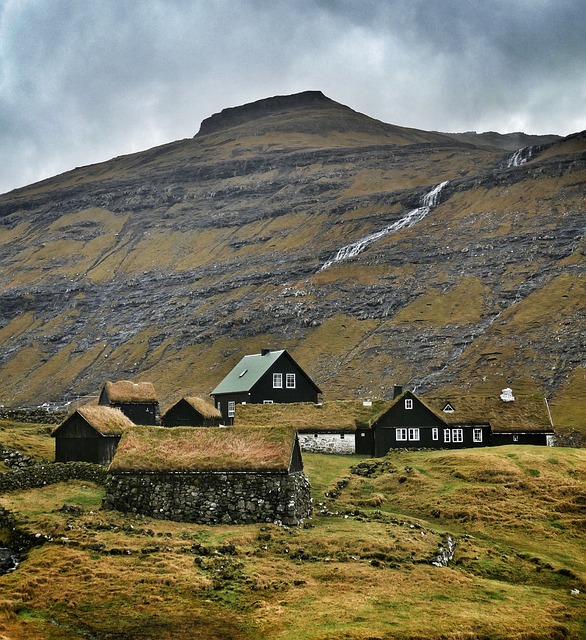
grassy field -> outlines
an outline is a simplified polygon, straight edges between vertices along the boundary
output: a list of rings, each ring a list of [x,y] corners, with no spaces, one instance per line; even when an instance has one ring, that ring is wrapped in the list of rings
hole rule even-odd
[[[288,529],[274,525],[220,526],[208,527],[143,518],[101,510],[103,487],[77,481],[1,496],[1,505],[13,512],[22,529],[51,539],[32,549],[16,571],[0,578],[0,638],[31,640],[89,638],[101,640],[160,639],[324,640],[427,639],[449,640],[496,639],[536,640],[586,637],[586,490],[586,450],[516,447],[455,451],[399,452],[374,461],[356,457],[304,454],[305,469],[312,482],[315,512],[302,529]],[[447,568],[431,564],[449,534],[456,542],[455,556]],[[362,464],[358,476],[350,468]]]

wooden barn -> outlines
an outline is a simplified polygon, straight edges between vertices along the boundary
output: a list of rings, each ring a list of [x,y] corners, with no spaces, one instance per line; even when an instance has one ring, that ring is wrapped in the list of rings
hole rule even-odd
[[[554,431],[546,400],[538,396],[522,396],[514,399],[509,393],[499,396],[450,396],[421,398],[410,391],[398,393],[390,406],[379,415],[357,429],[356,438],[356,454],[383,456],[392,448],[430,448],[453,449],[511,444],[525,444],[546,445],[553,444]]]
[[[196,397],[184,397],[176,403],[163,414],[161,420],[163,427],[178,427],[182,426],[205,427],[212,427],[219,426],[222,422],[222,416],[219,410],[202,398]]]
[[[160,425],[160,411],[159,404],[154,387],[151,382],[143,382],[137,383],[126,380],[116,382],[106,381],[100,394],[98,403],[102,406],[107,406],[120,409],[130,420],[139,425]]]
[[[247,429],[195,429],[188,427],[167,428],[157,427],[137,427],[125,432],[111,466],[104,503],[104,507],[165,519],[206,524],[240,524],[258,522],[279,522],[286,525],[299,525],[309,515],[311,508],[310,485],[305,475],[297,437],[293,430],[273,428]]]
[[[233,424],[237,404],[258,404],[302,402],[317,403],[321,391],[286,350],[278,350],[262,349],[261,353],[244,356],[212,392],[211,395],[226,424]]]
[[[135,426],[130,419],[118,409],[108,407],[92,405],[87,405],[78,409],[53,431],[51,436],[55,438],[55,462],[61,462],[80,461],[108,465],[113,458],[121,436],[126,429]]]

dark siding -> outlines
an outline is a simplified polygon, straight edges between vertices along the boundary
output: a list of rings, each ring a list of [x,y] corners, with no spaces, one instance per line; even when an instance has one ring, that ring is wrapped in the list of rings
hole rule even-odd
[[[113,458],[120,439],[119,437],[71,438],[62,437],[56,436],[56,445],[55,462],[62,462],[79,461],[105,465],[109,465]]]
[[[164,427],[190,426],[199,427],[206,427],[217,426],[221,423],[221,418],[207,417],[203,416],[200,412],[195,409],[186,401],[182,399],[174,406],[166,412],[162,419],[162,423]]]
[[[295,436],[294,444],[292,453],[291,462],[289,469],[289,473],[303,471],[303,466],[301,450],[297,436]]]
[[[276,403],[307,402],[317,403],[318,399],[318,393],[314,384],[287,354],[283,353],[251,389],[250,402],[254,404],[259,404],[266,400],[271,400]],[[282,373],[282,388],[273,388],[273,373]],[[286,388],[286,374],[295,374],[295,388]]]
[[[547,446],[547,435],[553,435],[553,432],[549,433],[542,433],[493,433],[491,439],[491,444],[495,446],[515,444]]]
[[[107,465],[111,462],[120,439],[120,436],[102,436],[79,415],[75,414],[64,423],[55,434],[55,462],[79,461]]]
[[[424,448],[457,449],[479,447],[485,447],[490,445],[490,427],[486,426],[443,425],[442,427],[437,427],[437,439],[433,438],[433,427],[401,427],[407,430],[407,439],[397,440],[397,427],[387,428],[376,428],[374,434],[375,446],[374,456],[383,456],[391,449],[399,448],[408,449]],[[474,429],[481,429],[481,442],[474,442]],[[413,439],[414,433],[410,433],[409,429],[418,429],[417,435],[420,439]],[[449,431],[449,438],[446,438],[446,430]],[[458,437],[461,433],[462,442]]]
[[[357,454],[370,456],[374,455],[374,432],[370,429],[357,429],[355,436],[355,453]]]
[[[223,423],[227,425],[231,425],[234,423],[234,419],[228,416],[228,402],[235,402],[237,412],[237,405],[247,402],[251,402],[249,393],[243,391],[243,393],[215,395],[214,400],[215,406],[220,410],[223,419]]]
[[[131,421],[138,425],[148,425],[153,426],[160,423],[159,408],[158,404],[152,403],[109,403],[111,407],[120,409]]]

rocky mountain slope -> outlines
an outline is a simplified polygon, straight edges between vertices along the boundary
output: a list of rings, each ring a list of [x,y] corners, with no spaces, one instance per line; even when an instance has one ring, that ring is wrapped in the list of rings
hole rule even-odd
[[[196,137],[73,171],[0,196],[0,404],[17,405],[96,393],[105,379],[152,380],[165,402],[193,393],[207,394],[241,356],[266,346],[288,348],[330,398],[389,395],[392,384],[402,383],[423,392],[448,388],[490,393],[509,385],[518,392],[539,390],[551,398],[557,422],[567,427],[583,427],[586,413],[584,238],[586,166],[586,134],[545,138],[427,132],[385,124],[330,100],[317,91],[273,98],[226,110],[204,121]],[[512,143],[521,139],[535,146],[514,155]]]

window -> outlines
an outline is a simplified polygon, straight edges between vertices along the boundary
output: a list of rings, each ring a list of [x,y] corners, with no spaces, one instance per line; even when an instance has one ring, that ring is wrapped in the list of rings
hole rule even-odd
[[[282,373],[273,373],[273,388],[282,388],[283,386],[283,379]]]
[[[222,412],[221,411],[221,402],[218,401],[217,403],[217,407],[218,411]]]
[[[233,401],[228,401],[228,417],[234,417],[235,413],[235,402]]]
[[[453,406],[449,403],[448,403],[443,407],[442,411],[444,412],[451,413],[455,412]]]
[[[482,442],[483,438],[482,437],[482,429],[480,428],[474,428],[473,431],[473,442],[477,443]]]
[[[432,440],[437,441],[439,438],[439,429],[437,428],[432,428]]]
[[[286,388],[289,388],[294,389],[296,386],[296,377],[294,373],[290,373],[286,374]]]
[[[445,428],[447,429],[444,429],[444,442],[447,443],[451,442],[451,431],[449,428]]]
[[[273,404],[273,400],[263,400],[263,404]]]
[[[519,435],[513,435],[513,442],[518,442],[519,437],[517,436]]]
[[[420,432],[419,428],[409,428],[408,431],[408,439],[411,441],[419,441],[420,439]]]
[[[343,434],[340,434],[340,440],[346,439],[345,438],[345,434],[341,433]]]
[[[399,441],[406,441],[407,439],[407,429],[405,428],[397,428],[396,431],[396,440]]]
[[[457,428],[452,430],[452,442],[457,443],[462,443],[463,441],[463,429],[459,428]]]
[[[413,409],[413,400],[408,398],[409,399],[405,399],[405,409],[409,410]]]

